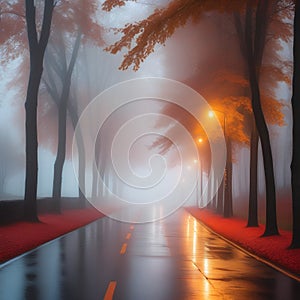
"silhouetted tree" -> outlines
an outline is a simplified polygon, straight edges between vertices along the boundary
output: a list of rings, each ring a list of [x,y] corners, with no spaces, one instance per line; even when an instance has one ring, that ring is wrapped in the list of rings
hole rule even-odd
[[[264,236],[275,235],[279,234],[277,224],[276,201],[276,195],[274,174],[273,159],[268,128],[265,119],[261,104],[261,94],[259,84],[259,70],[264,50],[268,24],[266,18],[269,7],[269,1],[259,1],[257,6],[256,11],[252,8],[250,0],[247,4],[245,22],[245,39],[247,63],[251,94],[252,105],[256,126],[261,142],[264,165],[266,188],[266,223]],[[256,18],[253,19],[254,13]]]
[[[254,124],[251,116],[248,117],[251,125],[250,128],[250,180],[249,199],[248,222],[247,226],[258,226],[257,209],[257,168],[258,146],[259,137],[263,137],[261,140],[265,174],[266,188],[266,227],[264,235],[269,235],[278,234],[276,214],[276,197],[274,176],[272,155],[269,134],[265,118],[265,112],[263,112],[261,96],[261,89],[259,84],[263,59],[263,55],[266,47],[267,39],[267,32],[272,20],[272,15],[276,9],[280,7],[280,1],[275,2],[269,1],[258,1],[257,6],[253,6],[251,1],[247,1],[244,21],[241,21],[239,13],[234,13],[235,21],[235,27],[238,34],[241,52],[247,66],[247,79],[249,77],[252,107],[254,114]]]
[[[86,42],[91,41],[98,45],[102,44],[101,33],[101,27],[96,23],[95,12],[96,8],[94,0],[85,1],[79,0],[72,3],[72,7],[66,5],[58,10],[58,13],[54,19],[54,24],[53,35],[49,42],[49,46],[46,53],[46,62],[45,64],[48,77],[44,79],[47,88],[57,108],[58,118],[58,138],[56,158],[54,166],[53,186],[52,195],[55,205],[56,211],[60,212],[60,207],[62,187],[62,174],[66,155],[67,119],[67,113],[68,111],[74,128],[76,127],[79,118],[76,103],[70,103],[69,99],[73,73],[82,41]],[[84,187],[85,158],[83,146],[79,144],[82,137],[80,130],[78,130],[77,142],[79,153],[79,163],[80,171],[79,176],[80,182],[80,186]],[[68,18],[66,22],[64,16],[67,12]],[[84,196],[80,189],[80,197]]]
[[[66,134],[67,112],[68,103],[71,83],[71,79],[79,49],[81,37],[81,33],[80,30],[77,34],[69,63],[68,64],[65,56],[63,59],[65,68],[62,72],[62,88],[61,92],[55,102],[57,104],[58,114],[58,139],[57,154],[54,166],[53,189],[52,196],[55,202],[56,211],[60,211],[61,194],[62,182],[62,175],[63,167],[65,159],[66,151]],[[54,64],[53,60],[51,64]]]
[[[299,57],[300,49],[300,1],[296,0],[295,5],[294,28],[294,45],[293,49],[294,61],[293,86],[292,104],[293,116],[293,147],[292,152],[291,175],[292,192],[293,210],[293,236],[291,246],[291,248],[300,248],[300,118],[299,120],[300,112],[300,101],[299,103],[300,95],[300,61]]]
[[[264,234],[265,236],[278,234],[276,215],[276,199],[274,175],[272,154],[268,129],[262,107],[261,100],[261,94],[259,84],[259,69],[263,56],[267,36],[270,1],[249,1],[207,1],[184,0],[180,1],[172,1],[164,8],[155,10],[153,14],[146,19],[133,24],[127,24],[125,28],[118,30],[124,34],[119,41],[106,49],[112,53],[116,53],[124,47],[130,48],[126,54],[120,68],[127,69],[131,64],[136,71],[139,67],[140,63],[154,50],[154,46],[158,43],[163,44],[174,32],[176,28],[185,25],[188,19],[195,21],[200,20],[203,12],[212,11],[225,11],[231,13],[242,10],[246,8],[245,21],[244,42],[247,71],[251,93],[251,103],[255,121],[259,136],[261,141],[265,174],[266,190],[266,228]],[[103,8],[108,11],[117,6],[124,5],[124,1],[116,1],[108,0],[104,2]],[[276,1],[275,4],[279,3],[283,4],[287,1]],[[135,38],[136,44],[131,43]]]
[[[258,201],[257,197],[258,185],[258,152],[259,138],[256,126],[255,121],[252,115],[250,117],[249,115],[251,127],[250,132],[250,172],[249,189],[248,212],[248,216],[247,227],[258,227]]]
[[[26,117],[25,131],[26,133],[26,174],[25,185],[24,208],[24,215],[26,220],[31,221],[38,221],[36,200],[37,196],[38,155],[37,118],[38,93],[43,70],[43,64],[44,56],[49,37],[54,6],[54,0],[44,0],[44,9],[42,21],[42,26],[39,33],[36,17],[36,9],[34,0],[26,0],[25,4],[26,10],[26,19],[30,58],[30,71],[27,92],[25,105]]]
[[[1,24],[5,30],[1,30],[0,38],[0,42],[3,47],[2,57],[8,61],[24,53],[24,47],[29,46],[30,65],[29,78],[27,88],[25,106],[25,117],[26,121],[25,126],[26,168],[24,204],[24,218],[29,221],[38,221],[36,200],[37,194],[37,179],[38,169],[37,150],[38,146],[37,133],[37,114],[38,94],[43,68],[44,53],[49,39],[52,17],[54,6],[54,0],[48,0],[42,1],[36,6],[35,0],[26,0],[24,5],[23,1],[14,1],[11,3],[7,1],[2,1],[0,10]]]

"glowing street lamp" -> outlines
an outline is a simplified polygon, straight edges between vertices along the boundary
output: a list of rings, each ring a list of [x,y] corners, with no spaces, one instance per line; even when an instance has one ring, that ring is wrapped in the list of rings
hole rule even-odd
[[[210,110],[208,113],[209,118],[213,118],[216,114],[215,112],[217,112],[221,114],[222,114],[223,118],[223,128],[225,140],[226,142],[226,116],[224,112],[219,110]]]
[[[213,118],[215,114],[214,113],[211,109],[208,113],[208,116],[211,118]]]

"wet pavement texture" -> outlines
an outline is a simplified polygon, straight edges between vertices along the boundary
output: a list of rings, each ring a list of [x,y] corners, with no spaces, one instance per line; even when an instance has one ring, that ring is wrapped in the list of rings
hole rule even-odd
[[[38,248],[0,267],[0,300],[36,299],[47,300],[92,300],[96,299],[145,300],[216,299],[300,299],[300,282],[290,278],[258,261],[211,233],[182,208],[168,218],[148,224],[131,224],[119,222],[108,218],[103,218]]]

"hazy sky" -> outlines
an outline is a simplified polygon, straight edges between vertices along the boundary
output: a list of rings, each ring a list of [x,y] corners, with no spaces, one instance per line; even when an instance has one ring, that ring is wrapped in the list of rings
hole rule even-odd
[[[99,52],[99,60],[105,61],[105,78],[99,78],[99,83],[94,89],[96,93],[120,81],[137,77],[151,76],[166,77],[182,81],[186,81],[194,75],[201,71],[201,64],[205,62],[205,58],[211,49],[216,46],[215,41],[209,38],[213,33],[215,29],[208,19],[197,25],[188,23],[186,27],[178,29],[172,38],[168,40],[165,47],[160,45],[156,47],[156,51],[147,58],[137,73],[130,70],[123,72],[117,69],[122,60],[122,54],[114,55]],[[16,147],[22,150],[24,138],[23,120],[24,116],[24,98],[17,96],[13,84],[9,89],[6,84],[17,76],[16,63],[12,63],[5,67],[0,66],[0,122],[1,130],[8,132],[12,136],[16,138]],[[127,23],[142,19],[152,12],[157,5],[163,5],[169,1],[137,1],[137,3],[128,3],[125,7],[115,9],[110,13],[101,12],[101,22],[108,27],[120,27]],[[286,110],[287,120],[287,126],[279,130],[275,128],[276,134],[272,134],[273,151],[275,160],[275,171],[279,184],[288,184],[288,160],[290,156],[290,110],[288,106]],[[39,196],[47,196],[51,194],[54,158],[53,147],[51,151],[40,143],[39,154],[39,181],[38,190]],[[76,182],[73,172],[72,162],[67,160],[64,167],[63,195],[76,195]],[[7,181],[7,192],[17,194],[22,198],[24,186],[24,170],[22,169]],[[138,141],[135,146],[139,149],[135,155],[134,168],[143,174],[147,174],[147,168],[141,167],[142,163],[149,155],[146,151],[145,143]],[[244,191],[238,177],[234,177],[236,184],[234,188],[235,193],[238,194]],[[281,90],[282,96],[288,103],[290,96],[289,90],[284,86]],[[242,150],[238,156],[238,161],[246,161],[247,150]],[[106,41],[111,42],[117,38],[111,31],[107,31]],[[235,164],[235,170],[240,172],[247,167],[244,163]],[[200,30],[201,26],[205,26],[205,30]],[[47,130],[42,132],[47,135]],[[259,177],[262,178],[262,170]],[[92,179],[87,175],[88,180]],[[100,75],[102,70],[98,70]]]

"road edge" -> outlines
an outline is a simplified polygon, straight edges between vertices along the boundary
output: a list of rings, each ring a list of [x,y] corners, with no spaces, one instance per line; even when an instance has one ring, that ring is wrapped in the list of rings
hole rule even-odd
[[[257,255],[251,252],[235,242],[225,237],[219,233],[215,231],[210,227],[202,221],[194,216],[190,211],[186,209],[187,212],[209,231],[225,241],[238,249],[248,255],[261,262],[291,278],[299,282],[300,282],[300,276],[298,276],[292,272],[289,271],[285,269],[271,261],[267,259]]]

